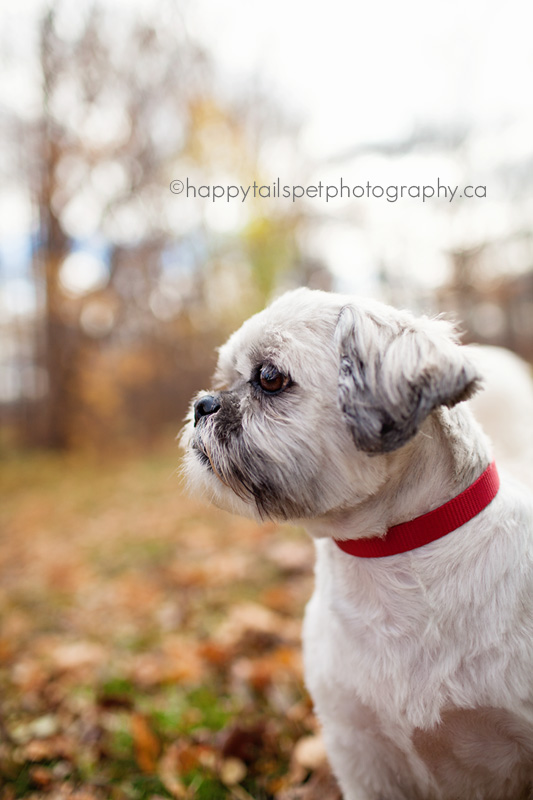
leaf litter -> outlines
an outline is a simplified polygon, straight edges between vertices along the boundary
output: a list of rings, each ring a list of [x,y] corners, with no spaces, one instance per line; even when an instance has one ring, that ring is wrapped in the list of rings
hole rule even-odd
[[[212,509],[184,495],[175,474],[179,453],[162,449],[146,457],[100,461],[81,456],[34,455],[5,460],[0,466],[0,482],[7,488],[1,510],[0,591],[0,797],[60,800],[193,800],[340,800],[340,793],[330,773],[312,706],[303,684],[301,653],[301,619],[312,588],[313,545],[302,531],[267,523],[262,526]]]

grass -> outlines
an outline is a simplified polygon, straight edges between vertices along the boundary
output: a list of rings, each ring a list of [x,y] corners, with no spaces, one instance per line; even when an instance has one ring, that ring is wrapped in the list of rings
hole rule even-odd
[[[308,782],[310,771],[295,770],[290,756],[297,740],[317,730],[302,680],[299,633],[304,605],[311,591],[312,546],[301,532],[237,519],[184,496],[176,472],[180,454],[173,446],[142,457],[90,459],[81,455],[16,454],[0,462],[1,509],[0,610],[4,622],[0,638],[0,770],[3,798],[73,797],[78,799],[155,800],[162,797],[236,800],[288,798],[292,787]]]

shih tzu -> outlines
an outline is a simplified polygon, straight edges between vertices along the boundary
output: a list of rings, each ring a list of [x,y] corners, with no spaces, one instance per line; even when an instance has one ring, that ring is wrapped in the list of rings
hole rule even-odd
[[[222,348],[212,390],[198,394],[183,435],[187,481],[217,505],[235,513],[303,523],[317,543],[316,588],[305,613],[304,634],[305,678],[323,728],[328,756],[346,800],[522,800],[533,797],[533,500],[525,488],[502,475],[501,485],[488,441],[465,402],[480,386],[480,375],[467,347],[460,346],[448,321],[423,318],[360,298],[300,289],[283,295],[265,310],[249,319]]]

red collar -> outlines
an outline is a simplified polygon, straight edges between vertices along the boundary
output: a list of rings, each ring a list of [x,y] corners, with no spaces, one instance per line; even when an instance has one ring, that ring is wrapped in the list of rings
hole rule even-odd
[[[439,539],[463,525],[482,511],[495,497],[499,488],[499,478],[494,461],[477,479],[473,484],[460,494],[445,504],[429,512],[410,521],[390,527],[384,537],[375,537],[352,540],[333,540],[341,550],[348,554],[362,558],[378,558],[394,555],[412,550]]]

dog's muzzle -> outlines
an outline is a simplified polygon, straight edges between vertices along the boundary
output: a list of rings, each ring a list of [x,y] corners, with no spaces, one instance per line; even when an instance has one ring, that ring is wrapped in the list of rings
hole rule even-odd
[[[194,425],[196,426],[201,418],[214,414],[219,410],[221,406],[218,397],[214,395],[205,395],[205,396],[196,401],[194,405]]]

